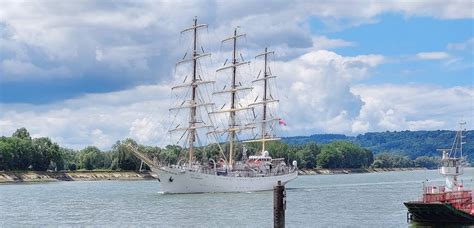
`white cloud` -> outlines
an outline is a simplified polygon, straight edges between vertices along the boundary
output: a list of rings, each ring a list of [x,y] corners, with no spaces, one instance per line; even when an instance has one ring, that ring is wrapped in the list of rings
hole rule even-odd
[[[33,137],[47,136],[64,146],[79,149],[87,145],[94,145],[107,150],[115,141],[131,137],[142,143],[163,145],[166,134],[167,111],[169,104],[169,95],[168,86],[141,86],[125,91],[97,94],[89,94],[85,96],[53,104],[45,105],[2,104],[0,116],[0,135],[10,135],[18,128],[24,126],[30,131]]]
[[[352,42],[341,39],[330,39],[324,36],[313,37],[313,46],[315,49],[324,50],[330,50],[339,48],[344,47],[349,47],[354,46],[356,45]]]
[[[350,128],[350,124],[358,115],[363,103],[359,96],[352,93],[350,89],[351,84],[370,75],[370,70],[383,63],[384,57],[377,55],[363,55],[351,57],[342,56],[330,51],[322,50],[310,52],[288,62],[276,62],[273,64],[277,75],[280,76],[277,83],[283,88],[279,88],[278,94],[282,100],[280,107],[283,117],[287,119],[288,126],[286,127],[287,133],[296,134],[308,134],[322,132],[343,132],[347,133]]]
[[[132,123],[129,132],[130,137],[136,139],[140,142],[152,142],[160,137],[159,133],[164,133],[159,130],[165,129],[160,122],[158,122],[152,118],[145,117],[140,119],[135,119]]]
[[[288,125],[280,130],[280,135],[302,135],[318,133],[338,133],[355,134],[370,131],[401,130],[416,130],[453,129],[458,121],[463,119],[469,123],[469,129],[474,125],[474,111],[473,107],[474,89],[470,87],[460,87],[446,88],[423,85],[356,85],[360,79],[369,76],[372,70],[384,62],[384,57],[367,55],[348,57],[324,50],[317,50],[286,62],[278,61],[271,63],[272,72],[279,77],[277,81],[278,91],[273,90],[272,95],[281,100],[276,115],[284,119]],[[176,136],[170,137],[166,131],[171,127],[177,125],[167,111],[175,100],[170,94],[170,85],[178,82],[158,85],[140,86],[123,91],[98,94],[88,94],[84,96],[52,104],[40,105],[12,104],[2,104],[0,116],[0,135],[11,135],[17,128],[25,126],[29,129],[33,137],[47,136],[64,146],[80,149],[88,145],[94,145],[106,150],[117,140],[131,137],[141,143],[161,146],[176,142]],[[256,93],[261,92],[258,86],[246,99],[253,101]],[[261,62],[256,60],[253,71],[258,71],[258,67]],[[248,74],[249,78],[256,75]]]
[[[473,3],[469,1],[457,0],[449,1],[437,0],[432,1],[392,1],[387,4],[384,2],[380,2],[381,5],[385,5],[384,10],[395,12],[401,12],[409,16],[431,16],[436,18],[447,19],[473,18],[474,16],[472,12]]]
[[[444,19],[473,18],[471,1],[387,1],[381,2],[365,1],[356,3],[335,1],[277,1],[273,2],[237,1],[191,1],[140,1],[108,2],[84,1],[72,2],[54,1],[38,2],[2,1],[0,12],[0,51],[13,53],[1,60],[17,61],[44,69],[44,62],[55,68],[68,68],[74,77],[94,77],[86,73],[88,69],[107,68],[123,72],[113,78],[121,77],[134,82],[133,75],[140,74],[140,81],[148,83],[155,80],[157,70],[164,79],[171,70],[168,66],[182,53],[177,37],[180,29],[189,25],[192,18],[182,15],[197,15],[201,21],[209,23],[212,34],[204,38],[213,43],[231,32],[233,27],[240,26],[248,33],[247,46],[252,49],[268,46],[272,46],[278,49],[301,49],[314,47],[308,21],[315,17],[336,26],[355,26],[365,23],[373,23],[378,15],[385,13],[399,13],[409,16],[427,16]],[[343,40],[331,40],[324,37],[316,37],[317,49],[329,49],[353,45]],[[115,75],[116,71],[108,73]]]
[[[353,87],[352,91],[360,96],[364,103],[359,115],[354,122],[351,129],[355,133],[361,133],[369,131],[402,130],[422,130],[453,129],[457,126],[456,123],[460,121],[467,121],[469,124],[468,128],[472,129],[474,125],[474,87],[459,87],[445,88],[426,85],[402,85],[387,84],[383,85],[358,85]]]
[[[173,120],[168,113],[168,109],[173,103],[169,93],[170,85],[179,83],[183,80],[176,78],[176,82],[150,86],[141,86],[124,91],[98,94],[91,94],[49,105],[29,105],[7,104],[2,105],[3,112],[0,116],[2,126],[0,134],[9,135],[17,128],[24,126],[30,130],[33,136],[48,136],[63,145],[75,148],[80,148],[90,144],[105,148],[112,145],[115,140],[131,137],[142,143],[164,145],[175,141],[170,141],[166,133]],[[356,118],[363,103],[359,97],[350,92],[351,83],[367,76],[370,70],[383,62],[383,57],[375,55],[363,55],[351,57],[345,57],[330,51],[318,50],[307,53],[296,59],[286,62],[272,62],[272,69],[279,77],[278,83],[279,91],[272,92],[274,97],[280,97],[281,101],[280,107],[282,111],[276,114],[287,120],[288,124],[288,130],[293,134],[304,134],[325,131],[345,132],[350,126],[352,119]],[[248,81],[257,75],[248,73],[241,80]],[[257,60],[252,70],[256,71],[261,64],[261,60]],[[252,101],[259,88],[246,98]]]
[[[472,4],[468,1],[424,1],[406,2],[394,1],[374,2],[366,1],[355,4],[337,1],[319,1],[271,2],[239,1],[165,2],[149,1],[112,3],[91,1],[65,2],[59,1],[31,2],[3,1],[0,10],[0,72],[3,80],[27,80],[37,77],[56,79],[62,77],[97,77],[82,73],[92,69],[114,69],[113,80],[144,83],[160,81],[159,85],[138,86],[122,91],[87,95],[51,104],[33,105],[0,103],[0,135],[9,135],[19,127],[27,127],[34,137],[47,136],[65,146],[79,149],[87,145],[94,145],[104,148],[110,147],[115,140],[131,137],[144,144],[163,145],[174,142],[165,134],[172,120],[167,111],[172,101],[169,90],[173,63],[189,45],[179,41],[179,30],[190,25],[192,17],[182,15],[198,15],[200,21],[210,23],[209,34],[201,36],[201,41],[213,44],[230,34],[236,25],[249,34],[242,44],[246,57],[261,52],[264,46],[271,46],[281,58],[272,64],[272,71],[279,77],[277,83],[280,91],[274,91],[281,101],[279,115],[289,123],[282,134],[295,135],[327,132],[338,133],[358,133],[383,130],[452,128],[460,115],[472,118],[473,89],[461,87],[449,88],[389,85],[379,86],[353,85],[370,76],[372,71],[387,60],[383,55],[371,55],[343,56],[328,50],[357,45],[349,41],[321,36],[312,37],[308,20],[315,17],[333,26],[347,27],[376,22],[378,14],[394,12],[409,16],[428,16],[445,19],[472,18]],[[416,55],[423,59],[445,59],[451,56],[444,52],[426,52]],[[208,66],[212,68],[229,54],[225,48],[213,55],[217,61]],[[470,44],[450,44],[448,50],[468,49]],[[251,73],[245,74],[245,81],[255,76],[256,67],[249,67]],[[471,101],[471,108],[466,109],[464,103]],[[212,51],[221,47],[208,47]],[[252,94],[245,99],[253,99]]]
[[[446,59],[450,57],[450,56],[448,53],[444,52],[421,52],[416,54],[416,57],[421,60],[435,60]]]

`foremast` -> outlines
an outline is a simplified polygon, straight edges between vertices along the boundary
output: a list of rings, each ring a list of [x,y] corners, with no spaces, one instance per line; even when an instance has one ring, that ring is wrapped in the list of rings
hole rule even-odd
[[[214,83],[214,81],[206,81],[201,78],[197,71],[199,58],[210,56],[210,53],[204,53],[204,49],[201,47],[202,53],[198,53],[198,42],[197,38],[199,29],[207,28],[207,24],[198,24],[196,16],[192,26],[181,31],[181,33],[192,32],[193,36],[192,54],[191,58],[186,58],[187,52],[184,56],[182,60],[176,63],[177,66],[183,64],[192,63],[192,73],[191,82],[186,83],[187,77],[184,79],[183,84],[172,87],[172,90],[184,88],[190,89],[190,100],[184,100],[179,106],[171,108],[170,111],[185,109],[189,109],[189,117],[188,126],[179,128],[180,124],[169,132],[180,131],[184,131],[182,138],[186,135],[187,143],[189,150],[188,164],[190,168],[193,163],[194,157],[195,143],[198,138],[197,129],[202,128],[213,128],[213,125],[207,125],[204,121],[197,118],[197,110],[201,107],[212,106],[214,103],[206,102],[199,98],[198,87],[204,84]]]
[[[258,102],[258,95],[253,104],[249,104],[250,107],[261,105],[262,107],[262,116],[261,120],[255,122],[254,124],[260,123],[261,131],[259,137],[254,139],[243,141],[247,143],[254,142],[260,142],[262,146],[262,155],[265,150],[265,146],[266,142],[271,141],[276,141],[281,139],[271,134],[268,128],[277,121],[280,121],[280,119],[268,115],[268,103],[276,103],[280,101],[273,98],[269,90],[269,80],[277,77],[272,75],[271,71],[268,65],[268,58],[270,54],[274,54],[274,51],[269,51],[266,47],[264,52],[256,56],[255,58],[263,57],[264,61],[263,77],[260,78],[261,70],[256,80],[253,81],[253,83],[263,82],[263,89],[262,100]]]
[[[227,38],[221,41],[221,43],[232,42],[233,49],[232,50],[232,58],[231,65],[226,66],[227,59],[223,67],[217,69],[216,72],[219,72],[229,70],[232,72],[231,79],[230,89],[225,90],[225,86],[222,91],[215,92],[212,94],[230,94],[230,108],[212,112],[209,114],[225,113],[229,113],[229,123],[227,128],[223,129],[217,129],[211,133],[228,133],[229,151],[229,159],[228,164],[231,169],[234,163],[234,157],[235,144],[234,146],[237,136],[237,132],[247,129],[253,128],[252,126],[246,125],[244,126],[237,122],[236,117],[237,112],[243,111],[251,109],[251,107],[237,107],[238,100],[237,99],[237,95],[239,91],[247,90],[251,90],[251,87],[245,87],[237,83],[237,71],[239,67],[250,63],[250,61],[244,61],[242,56],[240,56],[243,61],[239,61],[237,54],[237,40],[246,36],[246,33],[238,34],[238,26],[234,30],[233,36]]]

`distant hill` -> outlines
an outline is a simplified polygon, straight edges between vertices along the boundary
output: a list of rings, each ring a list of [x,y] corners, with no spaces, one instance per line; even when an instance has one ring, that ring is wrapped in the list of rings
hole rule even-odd
[[[456,132],[454,131],[438,130],[436,131],[421,131],[379,132],[366,133],[355,137],[341,134],[317,134],[309,136],[303,136],[287,137],[283,139],[284,142],[290,144],[304,144],[311,141],[314,141],[319,144],[327,144],[336,141],[350,141],[371,150],[375,154],[382,152],[388,152],[399,153],[407,155],[413,159],[417,157],[425,155],[430,156],[439,156],[440,154],[435,150],[441,148],[451,148]],[[474,161],[474,130],[471,130],[464,133],[466,144],[463,145],[463,150],[468,157],[469,160]]]
[[[341,134],[313,134],[315,135],[307,136],[301,136],[287,137],[283,138],[283,141],[288,144],[295,145],[300,145],[305,144],[308,142],[313,141],[319,144],[328,144],[334,141],[351,141],[355,138]]]

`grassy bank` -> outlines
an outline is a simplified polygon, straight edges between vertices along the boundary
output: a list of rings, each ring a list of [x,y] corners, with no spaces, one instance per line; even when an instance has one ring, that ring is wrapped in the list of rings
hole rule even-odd
[[[114,180],[151,180],[156,179],[148,172],[142,172],[140,173],[132,171],[86,171],[52,172],[24,171],[0,171],[0,183],[7,183],[30,182],[43,182],[66,181],[91,181]]]

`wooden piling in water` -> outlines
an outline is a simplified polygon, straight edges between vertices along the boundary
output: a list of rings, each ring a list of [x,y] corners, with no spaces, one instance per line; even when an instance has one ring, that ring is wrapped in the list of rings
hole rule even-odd
[[[284,228],[285,226],[285,219],[286,199],[286,195],[285,186],[281,185],[281,181],[278,181],[277,185],[275,187],[274,185],[273,194],[274,192],[273,196],[274,222],[274,227],[277,228]]]

